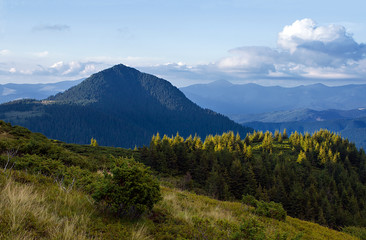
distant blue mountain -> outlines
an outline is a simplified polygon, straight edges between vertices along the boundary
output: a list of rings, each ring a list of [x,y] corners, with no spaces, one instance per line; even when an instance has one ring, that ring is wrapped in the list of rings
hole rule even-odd
[[[202,107],[208,108],[231,117],[240,115],[255,114],[279,111],[285,111],[299,109],[305,109],[322,110],[333,109],[346,110],[355,109],[366,106],[366,85],[349,85],[333,87],[329,87],[322,84],[317,84],[305,86],[292,87],[290,88],[275,86],[266,87],[255,84],[235,84],[225,81],[217,81],[209,84],[198,84],[185,87],[180,89],[188,98]]]
[[[366,150],[366,117],[361,118],[347,119],[343,119],[320,121],[304,121],[282,122],[259,122],[259,121],[243,123],[243,125],[253,128],[257,130],[273,132],[277,130],[282,131],[286,129],[288,133],[295,132],[295,131],[303,133],[307,132],[312,133],[321,129],[327,129],[330,131],[337,133],[355,143],[358,148],[362,147]]]
[[[71,87],[77,85],[85,79],[79,79],[81,80],[69,81],[64,81],[55,83],[39,84],[14,84],[10,83],[8,84],[0,85],[0,103],[8,102],[10,101],[22,99],[35,99],[40,100],[64,91]]]
[[[286,122],[294,122],[298,121],[303,122],[320,122],[332,120],[347,119],[353,119],[357,118],[366,117],[366,108],[357,108],[359,109],[345,110],[339,110],[333,109],[318,111],[310,109],[298,109],[285,111],[269,112],[271,113],[254,114],[232,115],[231,118],[235,121],[241,123],[254,122],[252,121],[277,123]]]
[[[303,132],[314,132],[320,129],[327,129],[338,133],[356,143],[357,146],[366,148],[366,85],[349,85],[333,87],[329,87],[322,84],[317,84],[287,88],[276,86],[266,87],[255,84],[233,84],[227,81],[217,81],[207,84],[197,84],[182,88],[181,91],[190,99],[202,107],[211,109],[228,116],[235,121],[258,130],[267,131],[273,131],[278,130],[282,131],[286,128],[289,133],[294,131]]]
[[[303,133],[307,132],[312,133],[321,129],[326,129],[340,134],[356,144],[357,147],[362,147],[366,149],[366,108],[358,108],[360,109],[346,110],[334,110],[336,109],[329,110],[317,111],[309,109],[300,109],[259,114],[234,116],[233,119],[238,122],[246,126],[248,126],[261,131],[268,131],[273,132],[277,130],[282,131],[286,129],[288,133],[295,132],[295,131]]]

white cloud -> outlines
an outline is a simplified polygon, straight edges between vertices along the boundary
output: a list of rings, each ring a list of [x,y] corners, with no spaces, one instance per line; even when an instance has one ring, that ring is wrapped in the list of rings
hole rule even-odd
[[[100,66],[99,68],[100,63],[92,62],[83,62],[73,61],[66,63],[62,61],[60,61],[55,63],[48,67],[41,66],[37,66],[40,68],[38,69],[33,71],[32,74],[35,75],[40,75],[61,76],[80,77],[84,77],[88,76],[98,70],[101,70]]]
[[[330,42],[346,37],[348,37],[345,28],[342,26],[332,24],[328,26],[318,26],[312,19],[308,19],[297,20],[291,25],[285,26],[282,32],[278,33],[278,46],[284,49],[289,50],[293,53],[298,47],[304,43],[309,42],[315,41],[324,42]]]
[[[307,65],[329,66],[338,67],[352,61],[357,61],[363,59],[366,53],[366,48],[365,44],[360,44],[355,41],[350,33],[346,31],[345,27],[338,25],[332,24],[325,26],[318,26],[312,19],[305,19],[301,20],[297,20],[291,25],[284,27],[283,31],[278,34],[278,45],[281,50],[291,52],[292,61],[303,62]]]
[[[10,50],[4,49],[2,50],[0,50],[0,55],[5,56],[10,54],[11,53]]]
[[[284,27],[282,31],[278,34],[278,49],[274,49],[262,46],[242,47],[228,51],[231,55],[216,62],[216,67],[225,72],[240,72],[252,78],[268,78],[285,76],[295,78],[322,78],[326,79],[355,78],[365,78],[365,70],[364,70],[366,54],[366,45],[362,43],[357,43],[352,36],[343,26],[332,24],[324,26],[320,26],[311,19],[296,20],[293,24]]]
[[[43,58],[41,57],[46,57],[50,54],[49,53],[48,51],[45,51],[41,52],[36,52],[32,53],[33,56]]]
[[[229,51],[233,56],[228,57],[224,58],[217,62],[217,66],[222,69],[239,69],[243,71],[250,72],[265,72],[274,71],[275,68],[274,63],[276,58],[277,60],[279,53],[271,48],[265,47],[240,47],[242,48],[237,48]]]
[[[138,68],[142,71],[156,75],[171,81],[176,85],[182,86],[199,82],[206,82],[225,79],[233,81],[244,82],[249,81],[256,82],[264,80],[277,81],[295,80],[306,81],[321,81],[325,83],[341,79],[366,83],[366,45],[355,41],[352,35],[345,27],[338,24],[320,25],[311,19],[301,19],[285,27],[278,33],[277,48],[272,48],[264,46],[247,46],[235,48],[229,51],[228,55],[212,63],[197,65],[188,65],[181,62],[175,63],[161,64],[162,59],[157,58],[133,57],[91,57],[76,61],[65,62],[61,61],[46,65],[45,64],[31,67],[10,66],[10,62],[0,67],[0,75],[19,76],[33,77],[38,79],[44,77],[49,79],[53,78],[64,79],[87,77],[96,72],[119,63]],[[34,54],[39,57],[47,56],[49,52],[45,51]],[[8,54],[7,50],[2,50],[0,54]]]

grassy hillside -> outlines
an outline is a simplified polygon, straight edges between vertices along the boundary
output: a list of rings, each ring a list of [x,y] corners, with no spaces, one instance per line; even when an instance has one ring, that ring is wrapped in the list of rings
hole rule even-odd
[[[2,172],[0,176],[0,239],[7,239],[241,239],[238,234],[252,232],[264,237],[263,239],[358,239],[347,234],[326,228],[316,224],[289,217],[284,222],[259,216],[253,214],[250,207],[237,202],[225,202],[179,190],[165,187],[162,188],[163,199],[156,205],[151,213],[147,214],[138,220],[118,219],[98,210],[88,194],[76,189],[65,190],[53,182],[50,178],[28,174],[22,171],[13,171],[7,175]]]
[[[236,201],[220,201],[171,187],[170,183],[162,182],[161,193],[163,198],[154,207],[139,218],[118,217],[102,205],[96,203],[93,198],[93,184],[103,177],[101,170],[109,171],[119,156],[139,158],[137,151],[113,148],[72,145],[50,140],[39,134],[33,133],[23,128],[0,122],[0,239],[358,239],[348,234],[329,229],[316,224],[289,217],[282,221],[257,215],[254,208]],[[362,228],[349,228],[349,232],[362,233]]]

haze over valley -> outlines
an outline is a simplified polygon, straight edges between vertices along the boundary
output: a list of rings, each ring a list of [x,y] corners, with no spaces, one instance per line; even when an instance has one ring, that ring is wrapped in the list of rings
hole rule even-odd
[[[366,240],[366,62],[366,1],[316,1],[260,0],[256,1],[222,0],[181,1],[115,0],[52,0],[1,0],[0,5],[0,239],[94,239],[173,240],[177,239],[268,240]]]

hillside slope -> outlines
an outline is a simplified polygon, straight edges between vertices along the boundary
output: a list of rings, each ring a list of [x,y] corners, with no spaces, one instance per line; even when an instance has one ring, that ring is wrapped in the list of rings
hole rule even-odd
[[[156,205],[152,213],[139,220],[117,219],[99,212],[89,200],[90,196],[80,191],[73,189],[67,192],[62,190],[55,184],[50,184],[51,180],[46,179],[21,172],[14,172],[12,177],[6,177],[0,172],[0,189],[1,221],[0,238],[5,239],[76,239],[165,239],[170,240],[179,239],[244,239],[242,238],[234,238],[235,234],[257,231],[268,239],[291,239],[314,240],[328,239],[341,240],[355,240],[359,238],[324,227],[317,224],[289,217],[283,222],[268,218],[258,216],[252,213],[250,208],[239,203],[219,201],[175,189],[166,188],[162,189],[163,200]],[[5,228],[13,221],[17,221],[13,228]],[[13,198],[19,193],[23,194],[18,198]],[[246,226],[243,230],[239,230],[241,226]],[[29,184],[22,183],[25,179]],[[48,181],[48,184],[40,184],[43,182]],[[257,225],[248,225],[249,223]]]
[[[219,133],[230,130],[237,132],[244,135],[251,130],[236,123],[224,116],[209,110],[200,108],[185,97],[183,93],[167,81],[122,65],[117,65],[113,67],[92,75],[81,83],[64,92],[51,97],[43,101],[28,100],[16,101],[0,105],[0,119],[29,128],[33,131],[40,132],[51,138],[73,143],[86,144],[93,136],[101,145],[131,147],[148,144],[152,135],[158,132],[170,135],[178,133],[184,136],[197,134],[202,136]]]
[[[117,218],[95,204],[91,196],[93,182],[102,175],[97,171],[101,169],[109,169],[115,160],[111,155],[116,157],[123,156],[129,157],[139,153],[135,151],[108,147],[97,147],[72,145],[50,140],[39,134],[31,132],[24,128],[0,122],[0,239],[7,239],[259,239],[305,239],[358,239],[347,234],[326,228],[316,224],[289,217],[282,221],[257,215],[251,207],[238,202],[221,201],[169,187],[161,187],[163,199],[156,204],[152,210],[138,219]],[[10,153],[15,153],[11,159],[10,164],[6,164]]]

